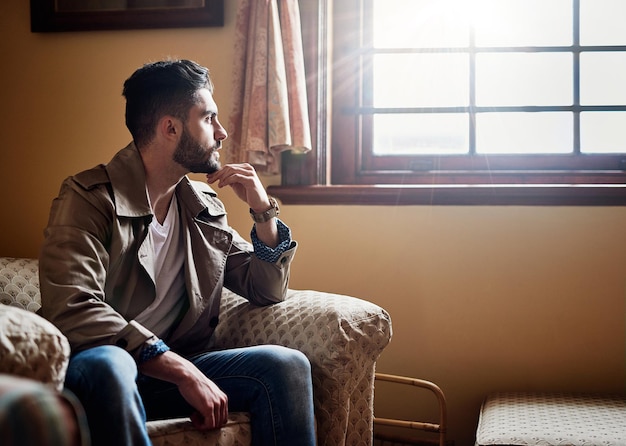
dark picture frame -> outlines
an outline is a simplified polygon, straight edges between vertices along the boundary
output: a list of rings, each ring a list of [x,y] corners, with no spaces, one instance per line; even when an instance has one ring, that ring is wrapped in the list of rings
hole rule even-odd
[[[215,27],[224,25],[224,0],[63,0],[30,0],[31,14],[31,32],[51,32],[164,28],[205,27]]]

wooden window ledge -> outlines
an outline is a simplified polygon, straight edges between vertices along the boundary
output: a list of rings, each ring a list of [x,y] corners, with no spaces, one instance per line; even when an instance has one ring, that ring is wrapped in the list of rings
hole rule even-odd
[[[504,184],[486,185],[390,185],[272,186],[268,188],[269,193],[287,204],[334,205],[508,205],[546,206],[626,206],[626,184],[546,184],[508,185]]]

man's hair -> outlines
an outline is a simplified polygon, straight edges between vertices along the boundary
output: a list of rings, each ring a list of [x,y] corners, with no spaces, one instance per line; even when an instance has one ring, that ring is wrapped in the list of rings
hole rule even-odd
[[[122,95],[126,98],[126,110],[125,114],[126,124],[137,146],[143,146],[147,144],[153,139],[158,121],[165,115],[170,115],[185,122],[190,108],[196,103],[198,89],[207,88],[213,94],[213,86],[208,69],[192,61],[186,60],[170,60],[151,63],[145,65],[134,72],[125,82]]]

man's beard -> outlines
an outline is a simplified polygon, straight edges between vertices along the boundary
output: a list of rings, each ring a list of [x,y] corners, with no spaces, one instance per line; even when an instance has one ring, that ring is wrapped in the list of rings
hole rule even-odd
[[[220,161],[213,156],[221,146],[221,141],[216,141],[215,146],[212,148],[202,144],[191,136],[186,128],[182,134],[178,145],[173,156],[173,160],[193,173],[201,173],[210,174],[218,171],[221,167]]]

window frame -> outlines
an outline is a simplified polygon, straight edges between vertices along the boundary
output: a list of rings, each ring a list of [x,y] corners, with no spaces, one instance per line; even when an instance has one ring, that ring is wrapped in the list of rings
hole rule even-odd
[[[422,164],[408,169],[409,157],[395,157],[393,166],[385,166],[382,157],[372,165],[362,151],[363,126],[370,125],[371,114],[352,113],[362,108],[360,87],[364,71],[354,69],[360,65],[354,51],[360,44],[361,32],[345,32],[354,18],[354,11],[362,6],[363,0],[315,0],[300,3],[306,66],[313,145],[314,149],[306,155],[284,153],[282,157],[282,171],[281,186],[269,186],[269,192],[288,204],[411,204],[504,205],[626,205],[626,155],[541,155],[539,163],[528,164],[529,155],[476,155],[420,157]],[[517,164],[515,170],[507,166],[512,160]],[[582,110],[579,104],[568,108]],[[468,168],[468,158],[473,165]],[[333,127],[342,131],[332,132]]]

